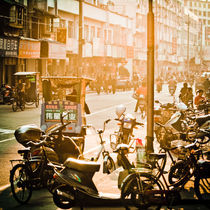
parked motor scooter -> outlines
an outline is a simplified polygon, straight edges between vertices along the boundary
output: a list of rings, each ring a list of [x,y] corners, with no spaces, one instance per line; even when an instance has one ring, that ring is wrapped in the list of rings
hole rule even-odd
[[[4,84],[1,86],[0,93],[0,101],[4,104],[11,104],[11,100],[13,96],[13,91],[12,87],[6,84]]]
[[[136,119],[132,114],[126,113],[125,114],[126,108],[124,105],[118,105],[116,109],[116,113],[118,118],[114,119],[118,122],[119,122],[119,129],[114,132],[114,134],[111,134],[110,137],[110,145],[113,150],[115,150],[117,146],[118,145],[123,143],[124,144],[129,144],[130,142],[130,140],[133,134],[133,129],[134,129],[136,125],[140,124],[141,125],[145,125],[142,123],[138,123],[137,124]]]
[[[57,207],[61,208],[66,209],[76,206],[80,206],[81,208],[84,206],[122,206],[121,196],[117,194],[108,194],[108,195],[98,191],[93,181],[93,177],[95,173],[99,171],[101,164],[96,162],[81,160],[77,160],[72,158],[68,158],[64,164],[64,168],[59,171],[55,169],[55,173],[54,178],[58,185],[53,191],[53,200]],[[128,145],[122,144],[118,146],[116,151],[119,156],[124,156],[119,159],[124,160],[127,163],[126,168],[130,169],[130,168],[134,167],[129,161],[126,156],[124,152],[121,152],[121,150],[128,149]],[[118,188],[122,187],[123,184],[122,179],[118,179]]]

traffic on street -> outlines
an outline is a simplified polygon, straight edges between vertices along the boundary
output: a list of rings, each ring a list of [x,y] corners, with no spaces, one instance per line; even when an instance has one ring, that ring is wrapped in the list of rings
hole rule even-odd
[[[51,210],[70,209],[76,210],[109,209],[145,209],[159,209],[210,210],[210,26],[210,0],[49,0],[1,0],[0,9],[0,210],[21,209]]]

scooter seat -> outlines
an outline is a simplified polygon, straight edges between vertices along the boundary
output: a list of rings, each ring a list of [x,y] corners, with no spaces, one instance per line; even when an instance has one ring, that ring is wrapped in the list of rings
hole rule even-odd
[[[69,168],[74,169],[78,171],[89,172],[95,172],[99,171],[100,167],[100,164],[96,162],[81,160],[76,159],[72,158],[68,158],[64,163],[64,166]]]
[[[210,114],[202,116],[198,116],[197,118],[196,121],[200,127],[202,125],[207,121],[210,120]]]

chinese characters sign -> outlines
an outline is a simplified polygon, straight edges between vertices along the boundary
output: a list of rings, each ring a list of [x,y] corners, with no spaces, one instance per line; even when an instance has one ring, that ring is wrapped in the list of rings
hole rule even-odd
[[[27,40],[20,40],[19,47],[19,58],[40,58],[40,42]]]
[[[18,55],[18,39],[16,38],[4,37],[0,37],[0,57],[17,57]]]
[[[78,108],[76,103],[68,101],[61,101],[63,102],[55,101],[49,101],[51,102],[46,102],[45,107],[45,120],[46,122],[55,121],[59,122],[60,120],[60,111],[68,111],[69,113],[64,119],[64,120],[73,121],[77,121],[77,110]]]

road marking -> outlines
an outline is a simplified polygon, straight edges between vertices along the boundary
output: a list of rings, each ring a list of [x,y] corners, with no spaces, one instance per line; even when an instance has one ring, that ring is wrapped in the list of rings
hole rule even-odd
[[[8,134],[13,133],[14,133],[15,130],[3,129],[0,128],[0,133]]]
[[[13,137],[8,139],[2,140],[0,140],[0,144],[1,143],[13,140],[16,138]]]
[[[86,117],[92,116],[100,113],[105,112],[109,110],[114,109],[112,108],[118,106],[116,105],[114,106],[113,106],[100,110],[90,114],[86,115]],[[129,101],[131,102],[125,103],[122,105],[127,105],[133,103],[133,101]]]

